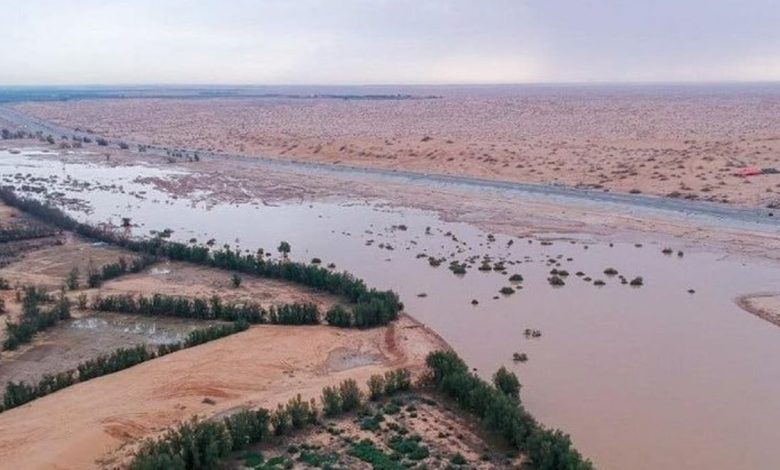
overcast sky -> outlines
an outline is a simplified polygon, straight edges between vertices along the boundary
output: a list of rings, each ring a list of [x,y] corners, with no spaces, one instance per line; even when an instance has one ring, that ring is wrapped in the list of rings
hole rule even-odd
[[[0,0],[0,84],[361,84],[569,82],[592,81],[780,81],[780,0],[213,0]]]

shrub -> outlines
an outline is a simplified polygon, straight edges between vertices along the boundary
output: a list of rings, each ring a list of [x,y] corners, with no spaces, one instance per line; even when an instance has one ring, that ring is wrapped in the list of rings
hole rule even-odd
[[[361,392],[355,380],[353,379],[346,379],[339,385],[339,393],[342,412],[348,412],[358,408],[361,403]]]
[[[309,402],[303,401],[300,394],[289,401],[286,406],[286,411],[290,419],[290,422],[293,428],[299,429],[310,423],[311,419],[311,411]]]
[[[66,281],[66,285],[69,290],[77,290],[79,287],[79,271],[77,267],[74,267],[70,272],[68,276]]]
[[[270,437],[270,415],[268,411],[264,409],[254,410],[244,410],[224,418],[224,424],[230,434],[233,446],[233,450],[239,450],[245,448],[250,444],[265,441]]]
[[[271,414],[270,419],[273,429],[275,435],[280,436],[285,434],[290,423],[290,416],[287,410],[283,405],[279,404],[276,410]]]
[[[326,315],[326,320],[329,325],[338,327],[347,328],[352,326],[352,321],[350,313],[342,306],[338,304],[329,309]]]
[[[342,412],[341,400],[339,392],[335,387],[325,387],[322,391],[322,395],[321,399],[323,407],[323,411],[324,415],[330,417],[338,415]]]
[[[382,397],[384,393],[385,389],[385,380],[383,376],[376,374],[370,377],[367,383],[369,391],[369,400],[375,401]]]
[[[549,284],[556,287],[562,286],[566,285],[562,278],[557,275],[554,275],[549,278],[548,279]]]
[[[385,395],[391,395],[400,391],[408,391],[411,387],[411,373],[406,369],[397,369],[399,370],[387,371],[385,374]]]

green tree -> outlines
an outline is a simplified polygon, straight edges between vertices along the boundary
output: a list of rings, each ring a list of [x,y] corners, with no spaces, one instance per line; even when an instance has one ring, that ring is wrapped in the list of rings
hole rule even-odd
[[[282,255],[282,256],[286,258],[290,252],[291,248],[290,244],[286,241],[281,241],[277,249]]]
[[[503,366],[497,370],[493,377],[493,382],[496,388],[511,398],[519,400],[519,394],[521,386],[517,377],[514,373],[510,372]]]
[[[242,280],[241,276],[237,274],[234,273],[231,278],[231,281],[233,288],[239,288],[241,284]]]

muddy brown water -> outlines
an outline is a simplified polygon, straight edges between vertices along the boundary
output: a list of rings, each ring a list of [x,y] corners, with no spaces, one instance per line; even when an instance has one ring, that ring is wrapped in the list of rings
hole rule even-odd
[[[174,240],[215,240],[253,250],[261,247],[273,253],[280,240],[291,242],[293,259],[307,261],[315,256],[364,278],[369,285],[398,290],[410,314],[433,328],[472,366],[486,378],[502,364],[516,372],[523,383],[522,396],[526,407],[544,423],[570,432],[577,447],[602,469],[771,469],[780,461],[780,399],[780,328],[739,309],[732,300],[742,293],[777,289],[780,284],[780,266],[759,260],[745,259],[676,244],[672,255],[661,254],[663,246],[641,240],[642,248],[630,243],[595,243],[586,236],[523,239],[496,234],[494,242],[482,231],[468,224],[442,222],[434,213],[355,202],[308,202],[275,206],[218,204],[209,209],[182,199],[173,200],[149,187],[141,199],[126,192],[142,190],[131,182],[141,172],[148,175],[160,170],[142,167],[139,171],[74,163],[65,166],[38,159],[27,159],[22,170],[17,160],[0,159],[0,172],[3,176],[20,172],[43,176],[56,175],[123,183],[126,193],[105,189],[75,192],[62,185],[52,185],[67,194],[88,200],[92,213],[72,212],[77,217],[94,223],[129,216],[139,225],[133,231],[143,236],[153,229],[172,228]],[[610,266],[629,280],[642,275],[645,284],[637,289],[603,273]],[[505,263],[506,273],[477,270],[485,255]],[[516,293],[506,296],[498,292],[515,272],[525,277]],[[552,268],[568,270],[564,287],[554,288],[546,281]],[[464,276],[454,275],[447,267],[452,260],[471,264]],[[575,275],[578,271],[607,283],[599,288]],[[515,352],[528,354],[529,362],[517,363],[511,359]],[[439,267],[430,267],[427,256],[446,258]],[[541,330],[541,338],[526,338],[525,329]]]

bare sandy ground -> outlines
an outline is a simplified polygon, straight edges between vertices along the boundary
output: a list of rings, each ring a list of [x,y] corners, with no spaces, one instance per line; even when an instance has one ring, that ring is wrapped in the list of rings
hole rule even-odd
[[[124,294],[140,294],[149,295],[153,293],[191,297],[209,298],[217,294],[223,301],[240,303],[249,302],[259,304],[264,307],[293,303],[316,303],[323,313],[338,301],[337,297],[288,283],[246,275],[242,277],[241,287],[232,288],[230,272],[179,262],[161,262],[137,274],[130,274],[105,283],[98,292],[105,295]]]
[[[738,90],[709,93],[701,91],[612,91],[607,88],[587,91],[551,89],[532,92],[444,93],[444,99],[428,100],[372,101],[233,99],[185,100],[132,99],[20,104],[18,110],[61,124],[127,140],[213,151],[417,171],[469,175],[513,181],[561,184],[731,202],[755,207],[779,204],[780,174],[744,178],[731,175],[738,167],[780,167],[780,94],[774,91],[751,93]]]
[[[15,285],[35,285],[55,289],[63,285],[69,273],[75,266],[79,269],[82,285],[85,281],[85,274],[90,263],[98,269],[104,265],[117,262],[123,256],[128,262],[137,255],[116,247],[106,245],[102,243],[94,243],[71,234],[65,234],[63,238],[63,244],[29,251],[23,254],[21,260],[0,269],[0,276],[10,280]]]
[[[133,443],[194,415],[211,416],[244,406],[275,406],[300,392],[304,398],[318,397],[322,388],[349,377],[364,383],[370,375],[398,367],[407,367],[419,372],[429,351],[445,346],[440,339],[406,316],[390,327],[363,331],[347,331],[326,327],[256,326],[245,332],[142,364],[127,370],[77,385],[0,414],[0,459],[4,468],[92,468],[117,462],[126,457]],[[206,397],[217,402],[213,405],[202,402]],[[344,351],[351,353],[352,359],[345,359]]]

